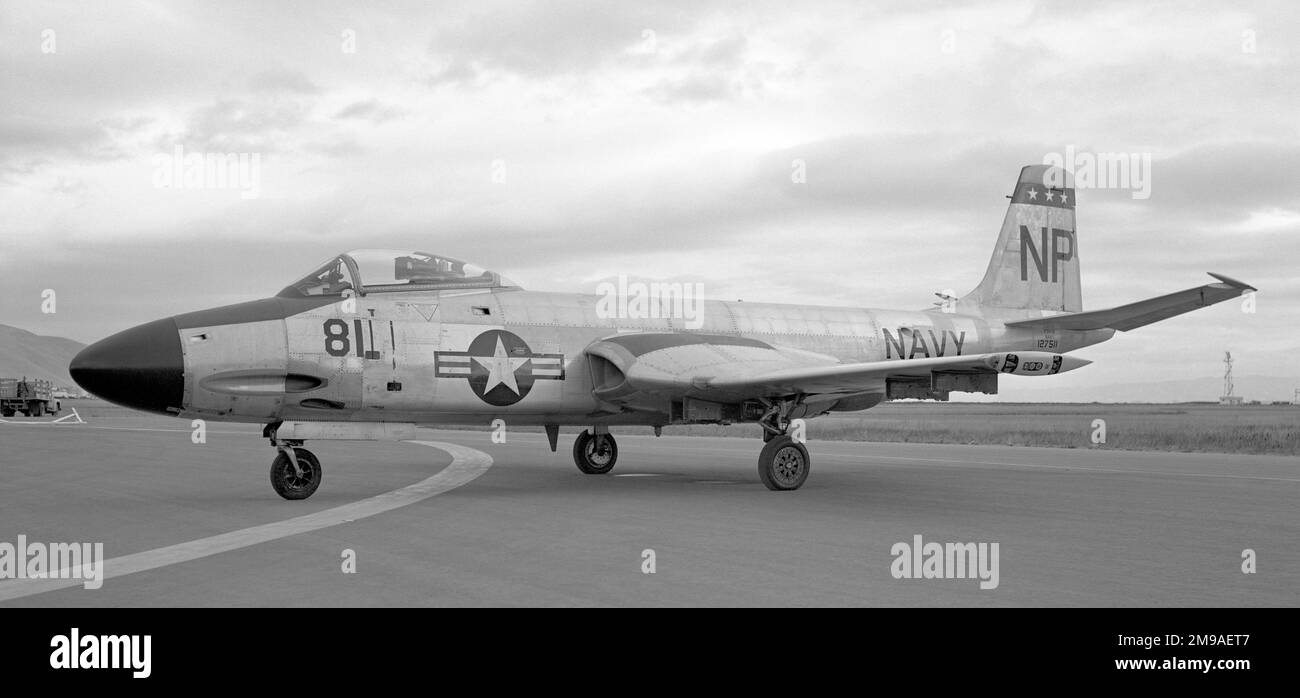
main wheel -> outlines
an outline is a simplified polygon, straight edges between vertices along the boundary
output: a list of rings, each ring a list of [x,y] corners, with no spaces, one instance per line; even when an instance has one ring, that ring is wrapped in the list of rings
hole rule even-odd
[[[611,434],[593,434],[589,431],[583,431],[575,441],[573,451],[574,459],[577,466],[584,474],[604,474],[612,470],[617,460],[618,452],[616,441]]]
[[[299,500],[309,498],[318,488],[322,478],[322,469],[318,460],[312,452],[303,448],[294,448],[294,452],[302,472],[300,476],[286,454],[282,452],[278,453],[271,467],[270,476],[272,487],[281,497],[290,500]]]
[[[794,441],[791,437],[783,435],[772,439],[763,447],[758,460],[758,472],[763,483],[769,490],[780,491],[795,490],[804,484],[809,474],[810,466],[810,459],[807,449],[801,444]]]

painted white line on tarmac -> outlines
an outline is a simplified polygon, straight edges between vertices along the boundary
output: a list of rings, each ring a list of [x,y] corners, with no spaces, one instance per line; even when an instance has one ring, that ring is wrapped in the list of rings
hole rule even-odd
[[[967,461],[952,459],[865,455],[823,454],[821,457],[855,460],[863,458],[885,460],[896,460],[950,464],[961,466],[977,465],[1029,469],[1041,469],[1078,472],[1092,472],[1112,474],[1151,475],[1163,476],[1270,481],[1300,483],[1300,479],[1264,476],[1223,474],[1217,473],[1184,472],[1167,470],[1103,468],[1087,467],[1072,465],[1052,465],[1033,463],[1014,463],[983,461]]]
[[[486,472],[494,464],[491,456],[476,449],[439,441],[410,441],[418,444],[442,450],[453,456],[451,463],[433,476],[408,486],[359,501],[306,515],[187,542],[123,556],[103,561],[102,578],[109,579],[190,561],[373,516],[416,503],[466,484]],[[83,579],[0,580],[0,601],[8,600],[83,585]],[[60,578],[71,572],[61,569]]]
[[[1152,475],[1174,477],[1192,477],[1218,479],[1262,481],[1297,483],[1300,479],[1280,477],[1215,473],[1187,472],[1149,469],[1089,467],[1074,465],[1052,465],[1036,463],[1019,463],[992,461],[913,457],[886,455],[827,453],[818,453],[813,451],[814,465],[817,459],[833,459],[860,463],[863,459],[881,461],[900,461],[943,464],[937,467],[959,468],[963,466],[988,466],[1000,468],[1038,469],[1061,471],[1087,472],[1128,475]],[[696,453],[721,453],[745,457],[743,453],[730,449],[686,446],[656,445],[657,449]],[[1116,450],[1087,452],[1121,455],[1129,453],[1179,456],[1182,452],[1132,452]],[[1239,454],[1209,454],[1204,455],[1222,455],[1228,458]],[[905,465],[889,465],[885,467],[905,468]],[[850,442],[827,442],[822,443],[849,443]],[[1258,454],[1245,454],[1251,457]],[[1273,457],[1265,453],[1264,457]]]

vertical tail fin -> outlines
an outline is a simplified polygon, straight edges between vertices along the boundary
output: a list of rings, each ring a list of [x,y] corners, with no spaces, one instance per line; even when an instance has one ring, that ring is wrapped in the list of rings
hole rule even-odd
[[[983,311],[991,309],[1080,312],[1082,308],[1078,251],[1075,222],[1075,193],[1072,175],[1063,169],[1046,165],[1030,165],[1021,170],[997,243],[984,278],[977,288],[961,300],[961,304],[973,304]]]

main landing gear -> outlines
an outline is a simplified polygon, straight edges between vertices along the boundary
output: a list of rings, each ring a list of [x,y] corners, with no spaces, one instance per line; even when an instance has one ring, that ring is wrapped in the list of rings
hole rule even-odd
[[[805,445],[789,435],[789,404],[773,404],[758,422],[763,428],[764,445],[758,459],[758,474],[764,486],[773,491],[787,491],[799,489],[810,475],[811,458]],[[597,427],[580,433],[574,442],[573,453],[575,464],[584,474],[604,474],[612,471],[618,456],[617,442],[605,428]]]
[[[301,500],[310,497],[319,487],[322,477],[322,470],[319,460],[311,451],[301,447],[303,441],[279,440],[274,432],[270,431],[268,435],[272,445],[279,451],[271,466],[270,473],[271,484],[276,493],[287,500]]]
[[[758,470],[761,482],[771,491],[786,491],[798,489],[807,480],[810,470],[811,461],[807,448],[787,434],[790,421],[782,416],[786,411],[782,405],[774,404],[759,422],[763,429],[763,439],[765,444],[758,457]]]
[[[778,491],[796,490],[803,485],[809,475],[810,463],[810,456],[805,446],[786,435],[780,435],[768,440],[760,453],[758,461],[758,470],[761,481],[769,490]]]
[[[617,461],[618,451],[616,442],[612,434],[602,430],[595,433],[590,429],[581,433],[575,441],[573,449],[574,460],[579,470],[586,474],[604,474],[610,472]]]

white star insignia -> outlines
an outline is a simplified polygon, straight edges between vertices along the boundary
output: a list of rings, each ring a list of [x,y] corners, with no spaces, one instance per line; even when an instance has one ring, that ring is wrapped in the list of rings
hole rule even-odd
[[[1038,192],[1033,187],[1027,192],[1030,199],[1035,200],[1037,199]]]
[[[499,335],[497,345],[494,356],[488,357],[472,357],[473,361],[489,370],[488,380],[483,389],[484,395],[499,385],[503,384],[517,395],[520,394],[516,379],[515,371],[523,364],[527,362],[529,358],[512,358],[508,354]]]
[[[1064,192],[1061,195],[1061,203],[1063,204],[1067,203],[1067,196]]]
[[[1050,189],[1046,194],[1046,199],[1049,201],[1053,201],[1053,198],[1054,194]]]

